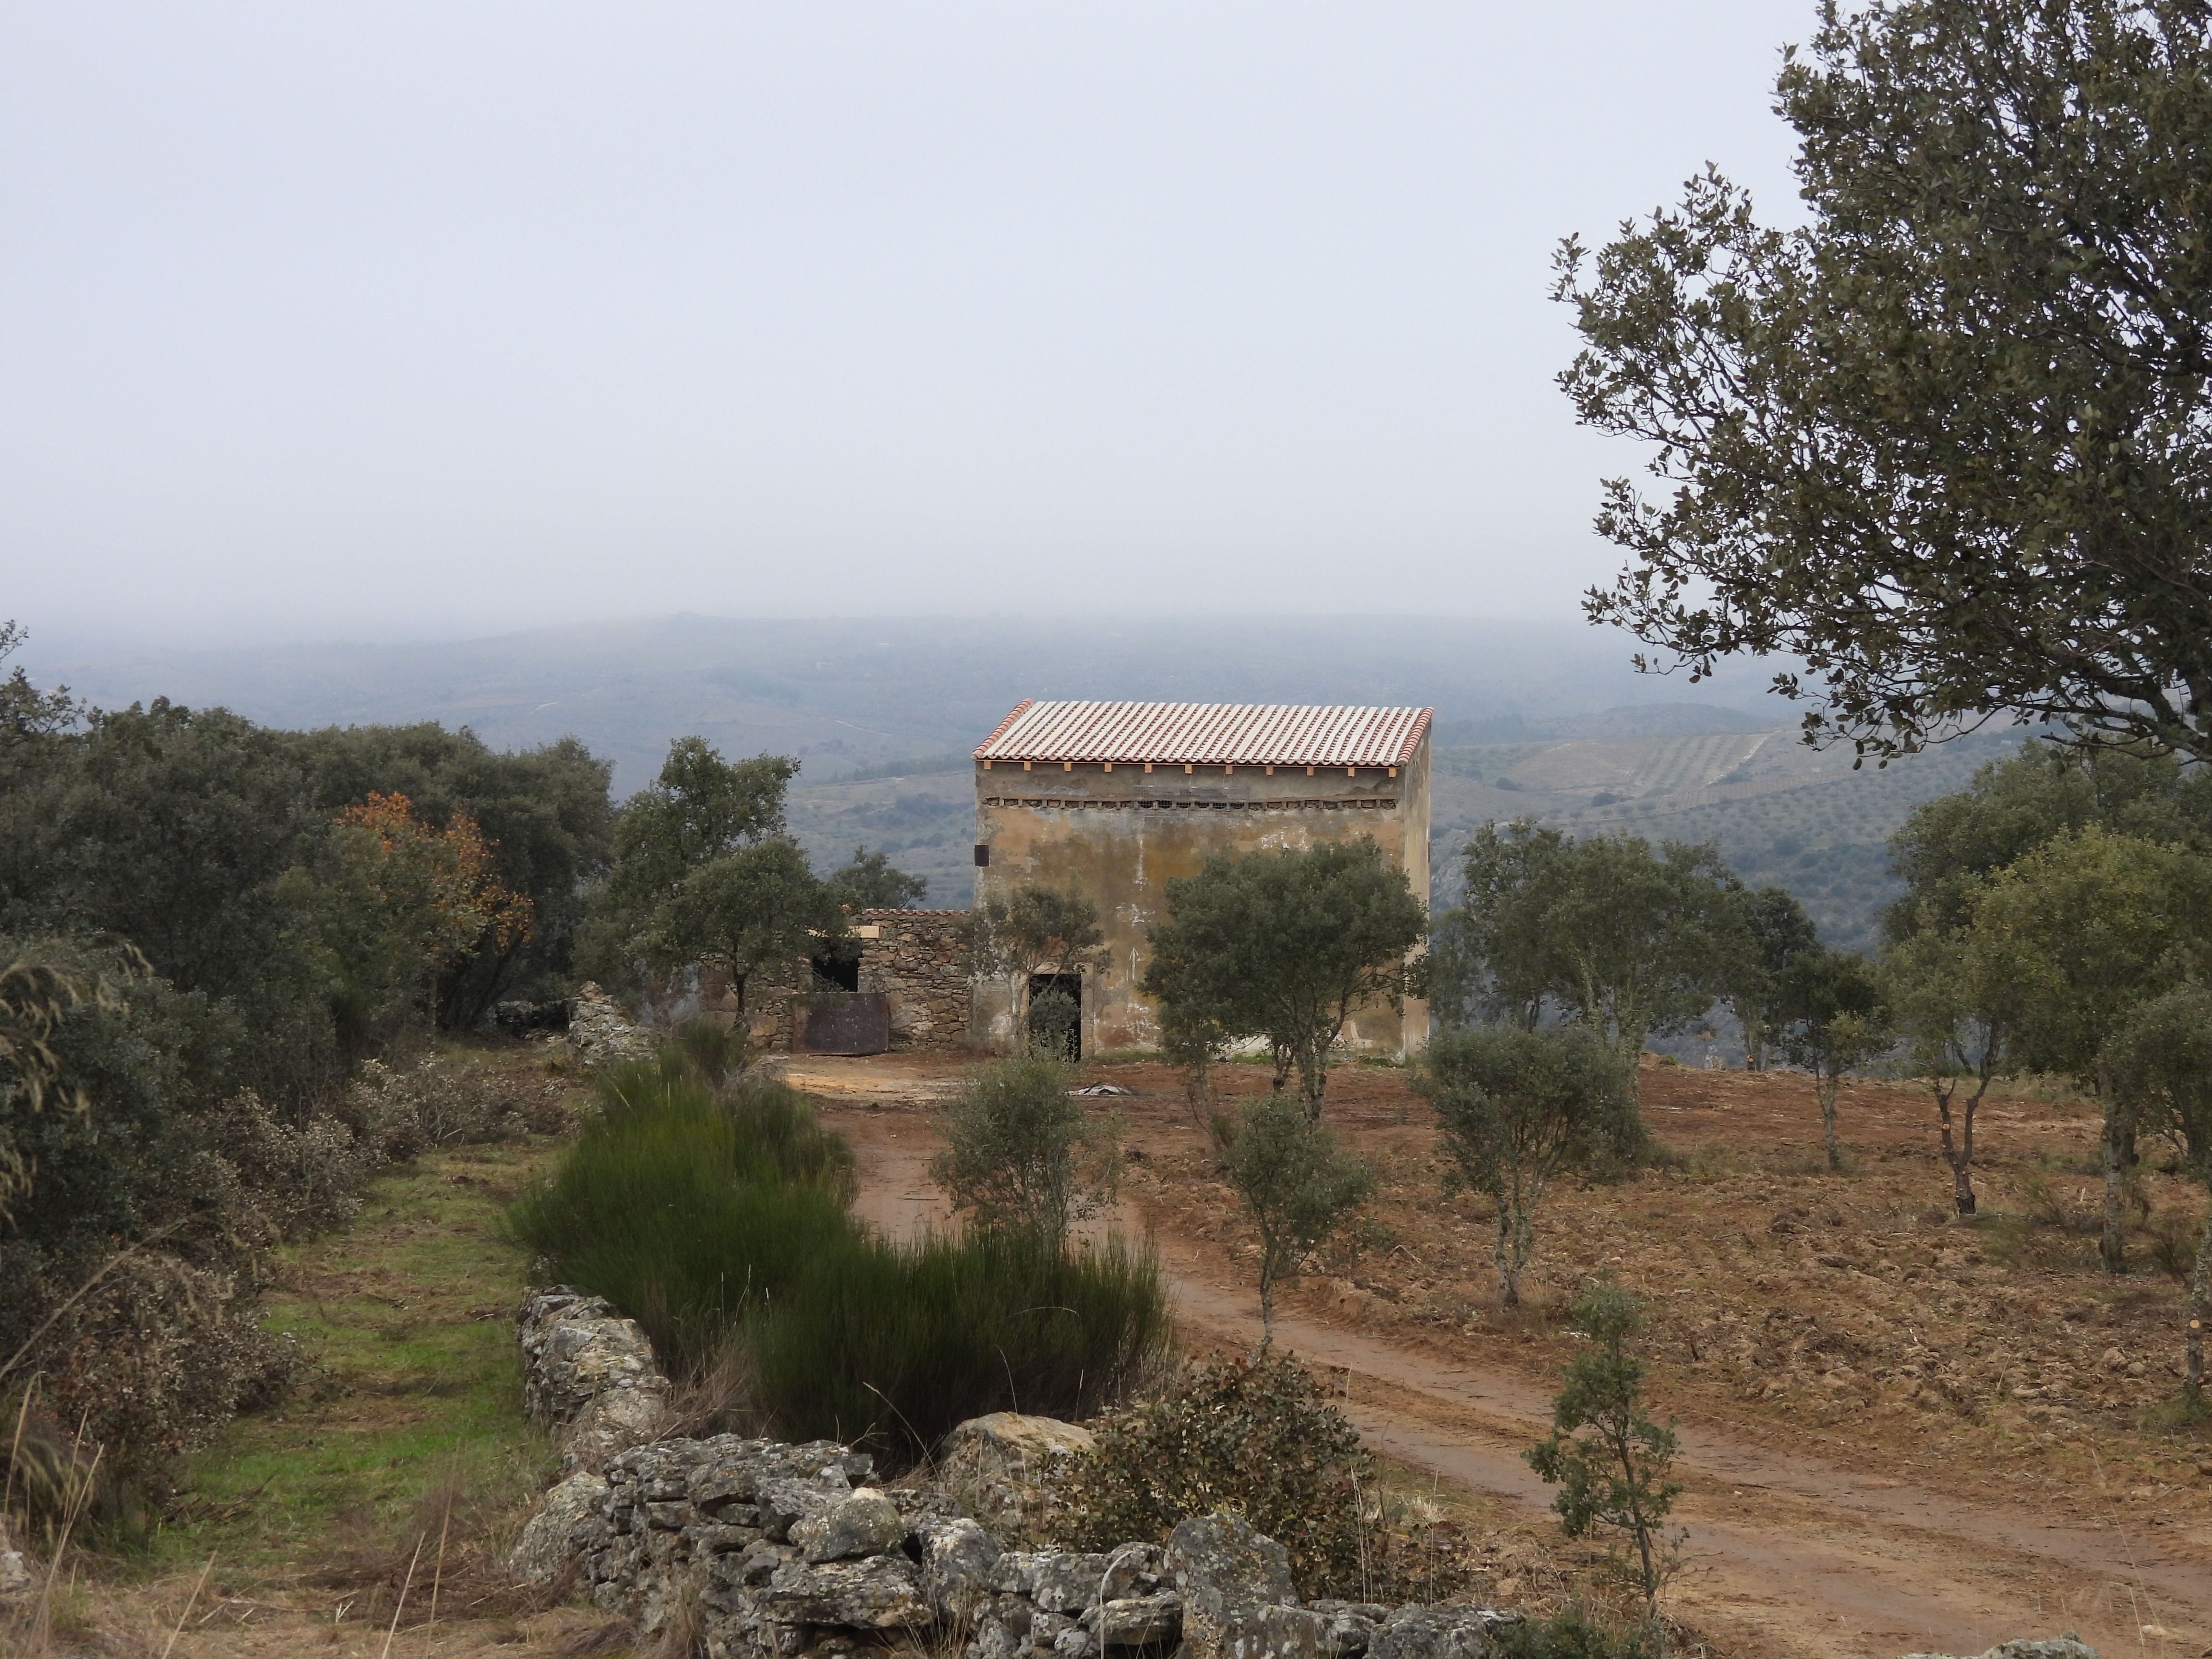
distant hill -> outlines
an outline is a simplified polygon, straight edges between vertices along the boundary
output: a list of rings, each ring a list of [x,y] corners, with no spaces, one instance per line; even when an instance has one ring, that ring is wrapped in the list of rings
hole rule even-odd
[[[1853,768],[1850,750],[1808,750],[1790,729],[1717,732],[1667,738],[1603,738],[1440,747],[1436,750],[1432,843],[1435,898],[1439,904],[1456,900],[1460,875],[1447,854],[1484,822],[1524,817],[1581,835],[1627,831],[1650,838],[1715,842],[1729,865],[1750,885],[1780,884],[1796,893],[1832,945],[1863,949],[1875,943],[1880,911],[1901,889],[1887,871],[1887,840],[1917,802],[1963,787],[1981,763],[2018,749],[2021,734],[2008,728],[1959,739],[1881,767]]]
[[[863,841],[931,880],[930,904],[961,907],[971,894],[972,792],[965,754],[1024,696],[1431,705],[1437,710],[1435,861],[1439,899],[1452,896],[1455,848],[1484,818],[1525,813],[1583,831],[1612,828],[1717,840],[1746,875],[1797,887],[1838,942],[1863,940],[1887,890],[1880,844],[1911,801],[1958,786],[1977,762],[2014,739],[1943,750],[1880,773],[1850,774],[1847,757],[1812,755],[1784,728],[1794,711],[1764,694],[1767,669],[1742,664],[1700,685],[1634,673],[1621,636],[1576,624],[1425,618],[957,618],[743,620],[686,615],[542,629],[471,641],[397,645],[313,645],[225,651],[46,649],[35,631],[22,659],[42,684],[61,682],[105,707],[166,696],[190,704],[221,704],[278,726],[439,720],[507,747],[574,735],[614,761],[618,793],[647,781],[674,736],[701,733],[732,756],[772,751],[801,757],[791,823],[818,862],[840,861]]]

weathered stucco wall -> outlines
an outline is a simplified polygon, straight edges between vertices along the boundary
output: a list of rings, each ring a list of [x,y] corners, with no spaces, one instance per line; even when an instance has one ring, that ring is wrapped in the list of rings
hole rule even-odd
[[[1144,973],[1146,931],[1165,913],[1165,883],[1194,874],[1210,854],[1303,848],[1326,842],[1372,837],[1425,903],[1429,890],[1429,747],[1425,736],[1411,761],[1401,767],[1324,768],[999,763],[976,766],[977,841],[988,848],[988,865],[977,870],[978,900],[1030,880],[1077,887],[1097,904],[1110,961],[1105,973],[1086,979],[1083,1007],[1085,1053],[1158,1046],[1156,1011],[1134,990]],[[1347,1033],[1348,1047],[1401,1056],[1426,1040],[1426,1005],[1408,1002],[1401,1017],[1383,1007],[1362,1013]],[[1011,1036],[1012,994],[1004,984],[987,984],[976,991],[976,1028],[994,1044]]]

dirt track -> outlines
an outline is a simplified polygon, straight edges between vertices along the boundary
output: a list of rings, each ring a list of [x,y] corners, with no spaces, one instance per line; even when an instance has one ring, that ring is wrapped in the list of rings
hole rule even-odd
[[[2107,1654],[2200,1655],[2212,1635],[2212,1564],[2170,1534],[2165,1542],[2095,1519],[1979,1504],[1891,1478],[1856,1472],[1694,1421],[1681,1427],[1687,1571],[1674,1597],[1682,1616],[1747,1655],[1893,1656],[1913,1648],[1972,1654],[2003,1638],[2075,1629]],[[1278,1340],[1309,1360],[1344,1374],[1350,1413],[1376,1451],[1449,1482],[1545,1514],[1550,1496],[1520,1457],[1549,1417],[1545,1389],[1507,1364],[1462,1363],[1332,1317],[1310,1297],[1303,1311],[1278,1316]],[[860,1164],[860,1212],[886,1232],[905,1234],[945,1214],[924,1169],[936,1139],[926,1114],[952,1074],[945,1062],[794,1061],[793,1079],[825,1100],[827,1119],[853,1143]],[[1127,1224],[1155,1232],[1187,1337],[1194,1346],[1248,1346],[1257,1335],[1256,1301],[1219,1245],[1161,1229],[1159,1216],[1125,1205]],[[1152,1139],[1188,1133],[1158,1102],[1123,1101],[1133,1131]]]

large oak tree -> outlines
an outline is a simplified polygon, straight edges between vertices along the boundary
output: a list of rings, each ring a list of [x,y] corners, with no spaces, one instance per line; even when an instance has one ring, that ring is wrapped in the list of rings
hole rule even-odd
[[[1887,756],[2001,713],[2129,733],[2197,757],[2212,757],[2212,13],[2198,0],[1905,0],[1843,9],[1829,0],[1808,50],[1785,54],[1777,109],[1798,131],[1802,223],[1762,224],[1747,193],[1710,168],[1674,208],[1629,226],[1592,258],[1571,239],[1562,249],[1559,295],[1573,307],[1585,348],[1561,379],[1587,425],[1654,444],[1650,493],[1624,477],[1608,483],[1598,526],[1631,556],[1615,586],[1590,594],[1588,609],[1658,648],[1646,665],[1707,672],[1729,653],[1791,653],[1804,667],[1776,678],[1784,695],[1820,696],[1807,734]]]

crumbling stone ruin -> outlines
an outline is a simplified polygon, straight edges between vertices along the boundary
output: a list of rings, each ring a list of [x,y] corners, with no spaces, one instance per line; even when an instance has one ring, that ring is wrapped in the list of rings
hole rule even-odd
[[[654,1041],[598,984],[587,981],[580,986],[568,1019],[568,1040],[581,1062],[597,1067],[627,1059],[644,1057],[651,1054]]]

